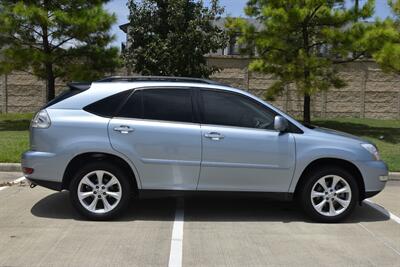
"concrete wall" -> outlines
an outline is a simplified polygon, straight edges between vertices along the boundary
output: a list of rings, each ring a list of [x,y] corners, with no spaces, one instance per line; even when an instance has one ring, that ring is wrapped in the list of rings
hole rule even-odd
[[[400,76],[384,74],[374,62],[355,62],[340,66],[340,75],[347,83],[347,87],[340,89],[332,89],[312,96],[311,108],[313,117],[360,117],[371,118],[400,119]],[[36,112],[45,102],[46,96],[45,83],[26,73],[16,72],[6,76],[0,76],[0,112]],[[226,56],[222,57],[212,57],[208,59],[210,65],[217,66],[224,70],[215,74],[212,79],[244,89],[261,97],[265,94],[265,90],[274,82],[270,76],[249,72],[247,67],[250,60],[234,56]],[[303,106],[303,97],[298,94],[294,86],[290,86],[271,103],[295,116],[301,117]],[[58,92],[66,87],[64,83],[58,82],[56,87]],[[124,75],[126,71],[120,70],[117,75]]]
[[[346,87],[339,89],[332,88],[328,91],[320,92],[312,96],[311,105],[312,113],[313,117],[320,117],[324,118],[335,117],[350,117],[371,118],[394,119],[400,119],[400,76],[383,73],[374,62],[370,61],[364,62],[355,62],[341,65],[339,69],[339,74],[347,83]],[[242,88],[261,97],[263,97],[269,85],[273,84],[273,79],[269,76],[261,74],[249,72],[247,68],[249,60],[235,57],[215,57],[209,59],[209,64],[224,68],[222,71],[214,75],[213,79],[225,83]],[[301,117],[303,109],[303,96],[297,93],[295,86],[289,86],[275,101],[271,101],[274,105],[282,109],[295,116]]]
[[[0,76],[0,109],[2,113],[36,112],[46,101],[46,83],[32,75],[30,75],[24,72],[14,72],[8,75],[4,75]],[[67,86],[61,82],[56,82],[56,94],[60,93]]]

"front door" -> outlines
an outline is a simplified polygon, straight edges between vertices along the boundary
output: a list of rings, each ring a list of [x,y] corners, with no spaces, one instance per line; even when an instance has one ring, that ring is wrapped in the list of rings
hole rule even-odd
[[[202,137],[202,157],[201,172],[198,186],[198,190],[244,191],[275,192],[284,192],[288,190],[295,166],[295,145],[293,135],[289,133],[281,133],[273,129],[273,123],[276,113],[261,103],[244,95],[231,92],[203,89],[201,95],[202,123],[201,127]]]
[[[124,154],[132,161],[139,173],[142,189],[196,190],[200,168],[201,154],[201,144],[200,125],[194,121],[191,90],[183,88],[164,88],[156,89],[136,90],[115,118],[110,121],[108,130],[112,147],[119,152]]]

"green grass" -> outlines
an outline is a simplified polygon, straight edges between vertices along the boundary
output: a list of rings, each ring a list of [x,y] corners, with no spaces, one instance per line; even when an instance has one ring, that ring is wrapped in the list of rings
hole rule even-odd
[[[348,119],[341,118],[337,119],[314,119],[313,124],[323,127],[334,129],[359,136],[371,141],[378,146],[382,159],[387,162],[391,171],[400,171],[400,120],[383,120],[350,118]],[[20,162],[20,157],[21,153],[29,148],[29,136],[28,132],[29,124],[33,114],[0,114],[0,162]]]
[[[29,148],[29,135],[28,130],[31,118],[32,118],[33,114],[29,113],[27,114],[0,114],[0,162],[20,162],[21,153]]]
[[[343,118],[339,119],[315,119],[312,124],[345,132],[364,138],[376,144],[380,152],[381,158],[388,164],[391,171],[400,171],[400,120],[380,120],[376,119]]]

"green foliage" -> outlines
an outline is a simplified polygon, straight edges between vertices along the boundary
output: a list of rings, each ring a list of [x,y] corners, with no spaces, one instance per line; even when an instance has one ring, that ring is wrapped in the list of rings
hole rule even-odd
[[[72,1],[62,0],[33,0],[29,1],[1,0],[0,5],[0,73],[6,73],[14,70],[27,71],[42,79],[47,80],[49,100],[54,97],[54,80],[58,78],[72,80],[90,80],[103,76],[105,72],[113,71],[119,63],[117,48],[108,47],[113,38],[108,32],[116,19],[114,15],[109,14],[104,10],[102,5],[109,1],[103,0],[76,0]]]
[[[214,21],[219,19],[224,10],[219,5],[219,0],[212,0],[210,8],[204,6],[203,1],[191,0],[142,0],[144,1],[131,0],[128,4],[130,10],[128,35],[130,41],[127,45],[126,52],[124,56],[127,66],[136,72],[144,75],[148,75],[202,77],[207,77],[218,69],[208,67],[204,55],[210,52],[215,52],[219,49],[225,47],[227,41],[227,37],[224,31],[213,24]]]
[[[365,119],[357,118],[346,118],[324,119],[317,119],[313,120],[313,124],[323,127],[345,132],[364,138],[374,143],[378,147],[381,157],[388,165],[390,171],[400,171],[400,120]]]
[[[345,8],[345,1],[307,0],[249,0],[245,11],[248,16],[257,19],[262,25],[261,29],[256,29],[254,25],[241,18],[229,18],[227,25],[232,33],[240,33],[239,42],[246,47],[244,51],[256,51],[258,57],[250,63],[249,70],[270,74],[277,81],[270,86],[267,92],[267,97],[270,98],[280,93],[290,84],[295,84],[300,93],[304,95],[304,122],[310,122],[310,96],[321,90],[326,90],[332,86],[338,88],[343,87],[345,84],[338,74],[334,65],[361,58],[365,53],[361,39],[369,27],[357,20],[366,19],[373,15],[374,0],[368,0],[360,9],[350,8]]]
[[[373,57],[380,66],[386,71],[395,73],[400,74],[400,0],[392,1],[388,0],[389,4],[391,7],[393,12],[394,18],[389,18],[383,21],[377,21],[374,25],[370,27],[364,39],[364,46],[368,48]]]
[[[29,113],[9,113],[7,114],[0,114],[0,162],[20,162],[21,154],[25,151],[29,149],[29,134],[28,130],[33,114]]]

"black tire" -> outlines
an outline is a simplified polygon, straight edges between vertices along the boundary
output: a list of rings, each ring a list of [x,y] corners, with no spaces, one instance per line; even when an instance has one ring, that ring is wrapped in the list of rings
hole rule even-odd
[[[99,161],[90,163],[81,168],[75,175],[72,180],[70,186],[70,199],[73,205],[81,215],[91,220],[109,220],[115,218],[120,215],[125,209],[130,202],[132,198],[132,187],[130,182],[129,177],[121,168],[111,163],[103,161]],[[105,171],[112,174],[118,181],[121,187],[120,189],[122,193],[119,201],[114,208],[107,212],[102,213],[98,213],[92,212],[85,208],[80,201],[78,195],[78,188],[81,181],[85,176],[94,171]],[[119,188],[118,184],[116,188]]]
[[[305,213],[313,220],[318,222],[327,223],[333,223],[338,222],[344,219],[351,214],[359,198],[359,190],[358,185],[354,176],[349,172],[341,168],[331,166],[327,166],[317,169],[313,170],[307,179],[303,184],[300,189],[298,193],[299,200],[302,207]],[[351,196],[350,203],[344,211],[339,214],[335,216],[330,216],[319,213],[313,205],[311,198],[311,192],[316,182],[321,178],[329,175],[335,175],[339,176],[345,180],[350,187],[351,192]],[[330,204],[326,205],[329,207]]]

